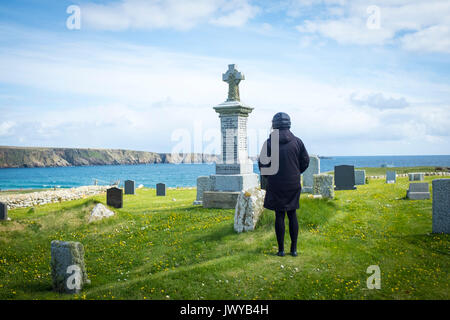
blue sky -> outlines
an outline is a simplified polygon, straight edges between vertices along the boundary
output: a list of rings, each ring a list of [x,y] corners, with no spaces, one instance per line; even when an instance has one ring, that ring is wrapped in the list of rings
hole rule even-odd
[[[272,116],[280,110],[291,114],[293,132],[303,139],[310,153],[326,155],[377,155],[450,154],[450,3],[446,0],[414,1],[311,0],[301,1],[202,0],[166,1],[148,0],[82,1],[1,1],[0,7],[0,145],[111,148],[170,152],[182,143],[190,147],[183,151],[214,152],[218,150],[219,120],[212,107],[226,100],[227,85],[220,80],[229,63],[235,63],[247,78],[241,84],[241,100],[255,108],[249,119],[249,144],[251,154],[255,154],[267,134]],[[66,11],[71,4],[80,7],[81,29],[69,30],[65,24],[70,15]],[[378,15],[375,26],[373,5]]]

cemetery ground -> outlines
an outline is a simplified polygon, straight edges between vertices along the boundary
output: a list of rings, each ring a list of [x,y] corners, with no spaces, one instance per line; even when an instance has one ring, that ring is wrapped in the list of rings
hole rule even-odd
[[[450,299],[450,235],[431,234],[432,218],[432,200],[413,201],[404,199],[409,182],[407,177],[402,177],[394,184],[386,184],[384,179],[371,179],[369,184],[359,186],[354,191],[337,191],[335,200],[310,199],[303,193],[298,214],[300,228],[298,257],[278,257],[274,229],[274,212],[265,211],[255,231],[239,234],[233,231],[234,210],[206,209],[191,205],[196,195],[195,189],[167,190],[167,197],[156,197],[154,189],[138,189],[135,195],[124,195],[124,209],[113,209],[117,214],[111,218],[87,224],[90,211],[97,201],[106,204],[106,195],[30,208],[9,210],[10,222],[0,222],[0,299],[440,299]],[[50,271],[50,244],[51,240],[79,241],[84,245],[86,267],[91,283],[78,295],[58,294],[52,291]],[[365,272],[370,265],[378,265],[381,270],[381,289],[367,289],[366,279],[371,276]],[[285,247],[289,248],[290,243],[286,218]],[[430,183],[434,177],[426,176],[425,181]]]

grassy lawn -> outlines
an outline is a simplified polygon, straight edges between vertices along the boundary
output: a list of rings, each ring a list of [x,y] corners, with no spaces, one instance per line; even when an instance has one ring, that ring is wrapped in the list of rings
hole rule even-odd
[[[35,208],[9,210],[12,222],[0,222],[0,299],[450,299],[450,272],[449,235],[431,234],[431,200],[411,201],[404,199],[408,183],[407,178],[398,178],[396,184],[385,184],[383,180],[370,180],[370,184],[358,187],[357,191],[337,191],[335,201],[310,199],[303,195],[298,213],[300,228],[298,257],[277,257],[274,229],[274,213],[266,210],[255,231],[237,235],[233,230],[234,210],[206,209],[192,205],[196,190],[168,190],[167,197],[155,197],[155,189],[139,189],[136,196],[125,195],[123,209],[115,210],[117,215],[109,219],[88,224],[87,218],[96,201],[107,202],[104,195],[86,199],[47,205]],[[50,240],[80,241],[85,245],[87,271],[92,283],[86,287],[80,295],[60,295],[51,291],[50,262]],[[381,270],[381,290],[368,290],[366,284],[366,268],[377,264]],[[285,247],[289,248],[289,236],[287,231]],[[425,177],[428,182],[436,177]]]

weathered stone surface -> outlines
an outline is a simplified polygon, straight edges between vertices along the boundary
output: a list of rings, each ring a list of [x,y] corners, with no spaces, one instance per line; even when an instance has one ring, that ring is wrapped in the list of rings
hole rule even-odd
[[[264,209],[263,205],[264,203],[265,191],[258,188],[253,188],[248,190],[241,192],[238,197],[235,209],[234,226],[234,230],[239,233],[242,232],[254,230],[259,219]]]
[[[89,221],[90,222],[94,221],[101,220],[104,218],[107,218],[112,216],[116,214],[115,213],[104,206],[103,204],[99,203],[92,209],[92,210],[90,214]]]
[[[450,179],[436,179],[432,181],[433,198],[433,202],[432,206],[433,210],[432,217],[432,233],[443,233],[450,234]]]
[[[307,169],[302,175],[303,181],[302,188],[302,192],[305,193],[312,193],[313,191],[314,180],[313,176],[316,174],[320,174],[320,159],[319,157],[314,155],[310,155],[310,161],[309,165]]]
[[[332,175],[322,174],[315,174],[313,177],[313,194],[316,195],[320,195],[323,197],[321,198],[326,198],[333,199],[334,197],[334,178]]]
[[[195,205],[201,205],[203,200],[203,193],[206,191],[210,191],[211,189],[210,177],[208,176],[201,176],[197,178],[197,194],[196,199],[194,202]]]
[[[209,191],[205,191],[203,195],[203,208],[212,208],[233,209],[236,207],[237,199],[240,193],[241,192],[225,192]]]
[[[408,192],[407,193],[406,197],[411,200],[421,200],[430,199],[429,184],[425,182],[426,183],[410,183]]]
[[[211,191],[219,191],[234,192],[238,192],[256,187],[259,185],[259,176],[253,172],[249,174],[223,175],[210,175],[210,185]]]
[[[79,293],[82,289],[84,285],[89,283],[84,260],[84,248],[82,244],[78,242],[67,242],[55,240],[51,242],[51,272],[53,289],[61,293]]]
[[[115,187],[114,187],[107,190],[107,205],[116,208],[122,208],[123,206],[123,190]]]
[[[355,184],[355,179],[354,166],[348,165],[340,165],[334,167],[334,178],[336,187],[335,190],[352,190],[356,189]]]
[[[124,183],[125,194],[128,195],[134,195],[135,193],[135,181],[130,180],[126,180]]]
[[[8,220],[8,207],[6,203],[0,202],[0,221],[4,221]]]
[[[355,184],[358,185],[364,185],[365,183],[366,178],[366,174],[365,170],[355,170]]]
[[[426,174],[422,173],[408,173],[409,182],[410,181],[423,181],[424,179],[424,175]]]
[[[156,195],[159,196],[166,196],[166,184],[162,183],[158,183],[157,185],[156,183]]]
[[[395,183],[396,181],[396,171],[387,171],[386,174],[386,183]]]
[[[20,194],[4,195],[0,194],[0,202],[6,203],[9,209],[38,206],[50,203],[54,203],[79,199],[103,193],[107,190],[108,186],[84,186],[75,188],[51,190]]]

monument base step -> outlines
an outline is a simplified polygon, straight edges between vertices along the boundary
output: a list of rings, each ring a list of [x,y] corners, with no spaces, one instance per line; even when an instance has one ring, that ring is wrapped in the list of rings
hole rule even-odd
[[[206,191],[203,194],[203,207],[206,208],[235,209],[237,201],[240,192]]]
[[[428,192],[407,192],[407,199],[412,200],[423,200],[430,199],[430,193]]]
[[[356,186],[338,186],[340,187],[336,186],[335,189],[336,190],[338,191],[343,190],[355,190],[357,189]]]

